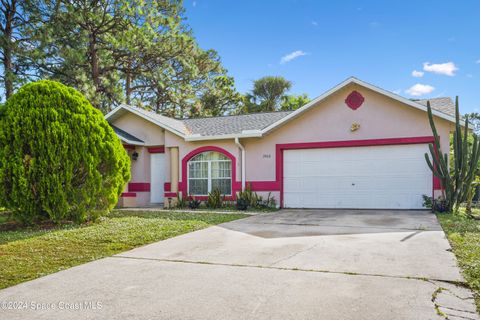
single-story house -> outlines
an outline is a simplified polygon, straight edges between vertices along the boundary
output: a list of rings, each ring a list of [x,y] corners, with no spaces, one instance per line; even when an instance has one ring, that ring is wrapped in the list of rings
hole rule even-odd
[[[441,184],[428,168],[424,157],[433,138],[427,115],[426,100],[411,100],[352,77],[344,81],[295,111],[287,111],[190,119],[175,119],[132,106],[122,105],[107,113],[106,118],[122,141],[132,160],[132,178],[119,203],[124,206],[172,205],[178,196],[192,195],[199,199],[206,199],[209,192],[217,188],[228,198],[235,199],[238,192],[247,187],[265,197],[269,192],[281,207],[298,208],[337,208],[422,209],[422,194],[438,197],[441,193]],[[449,152],[449,134],[454,129],[455,115],[453,101],[449,98],[436,98],[430,100],[443,152]]]

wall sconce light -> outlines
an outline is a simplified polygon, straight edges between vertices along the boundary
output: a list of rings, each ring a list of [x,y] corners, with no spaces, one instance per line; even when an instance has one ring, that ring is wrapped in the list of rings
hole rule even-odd
[[[132,160],[136,161],[138,158],[139,154],[135,151],[133,152],[131,158],[132,156]]]

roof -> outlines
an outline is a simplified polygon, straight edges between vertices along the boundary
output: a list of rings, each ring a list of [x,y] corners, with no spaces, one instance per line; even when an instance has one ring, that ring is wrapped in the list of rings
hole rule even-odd
[[[261,137],[271,131],[291,120],[297,117],[338,91],[349,85],[354,84],[361,86],[400,102],[413,108],[427,112],[426,108],[427,100],[411,100],[368,83],[353,77],[352,76],[295,111],[285,111],[279,112],[257,113],[243,115],[187,119],[181,120],[167,117],[148,110],[126,105],[122,105],[116,108],[104,117],[110,122],[121,115],[126,112],[131,112],[183,138],[187,141],[213,140],[222,139],[238,138]],[[433,115],[451,122],[455,122],[455,109],[452,99],[448,98],[436,98],[430,99]],[[460,124],[464,125],[463,120]]]
[[[140,144],[140,145],[144,144],[144,141],[138,138],[119,128],[113,125],[111,125],[114,131],[121,140],[130,144]]]
[[[450,97],[438,97],[440,98],[424,99],[419,99],[411,100],[426,106],[427,106],[427,101],[430,101],[430,106],[431,104],[432,109],[439,111],[451,116],[455,117],[455,105],[453,101]]]
[[[290,114],[293,111],[282,111],[278,112],[255,113],[243,115],[227,116],[204,118],[197,118],[182,120],[183,123],[186,127],[189,133],[196,135],[197,134],[204,136],[234,134],[240,134],[246,131],[258,131],[263,129]]]

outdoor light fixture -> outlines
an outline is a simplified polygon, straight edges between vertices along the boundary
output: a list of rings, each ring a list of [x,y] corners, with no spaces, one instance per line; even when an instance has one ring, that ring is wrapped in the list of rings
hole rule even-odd
[[[132,154],[132,160],[136,161],[138,158],[139,155],[135,150]]]

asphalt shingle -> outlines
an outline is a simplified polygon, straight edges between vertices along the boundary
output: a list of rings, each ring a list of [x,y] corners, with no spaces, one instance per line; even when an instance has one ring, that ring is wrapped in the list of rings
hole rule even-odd
[[[246,130],[261,130],[290,114],[293,111],[283,111],[281,112],[253,113],[251,114],[231,116],[227,116],[204,118],[195,118],[182,120],[188,131],[188,134],[199,134],[203,136],[208,136],[232,134],[239,134]]]
[[[453,101],[450,97],[438,97],[440,98],[424,99],[413,99],[411,100],[424,106],[428,105],[427,104],[427,101],[430,101],[431,108],[438,111],[442,112],[446,114],[454,117],[455,115],[455,105]]]

